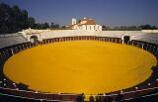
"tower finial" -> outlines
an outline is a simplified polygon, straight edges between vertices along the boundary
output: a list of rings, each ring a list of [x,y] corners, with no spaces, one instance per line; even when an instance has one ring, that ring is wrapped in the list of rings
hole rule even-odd
[[[85,16],[84,19],[87,19]]]
[[[74,18],[72,18],[72,25],[75,25],[77,22],[78,21]]]

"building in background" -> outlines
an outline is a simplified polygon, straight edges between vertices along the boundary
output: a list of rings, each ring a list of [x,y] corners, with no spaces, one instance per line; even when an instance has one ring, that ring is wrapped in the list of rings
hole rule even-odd
[[[84,18],[78,21],[74,18],[72,18],[72,22],[70,26],[67,26],[71,29],[76,30],[84,30],[97,31],[102,31],[102,26],[97,24],[96,21],[96,20],[89,18],[85,18],[84,16]]]

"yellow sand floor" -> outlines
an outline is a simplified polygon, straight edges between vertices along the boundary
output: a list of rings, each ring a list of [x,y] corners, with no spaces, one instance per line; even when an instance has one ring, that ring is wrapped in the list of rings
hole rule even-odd
[[[62,42],[44,45],[42,45],[23,51],[16,55],[12,57],[5,63],[4,70],[4,74],[13,81],[17,83],[21,82],[25,84],[29,85],[29,88],[39,91],[45,92],[74,93],[80,93],[84,92],[86,94],[95,94],[109,92],[123,89],[131,87],[140,83],[144,81],[149,78],[152,72],[151,67],[156,65],[157,62],[155,57],[151,54],[145,51],[135,47],[124,45],[104,42],[92,41],[73,41],[69,42]]]

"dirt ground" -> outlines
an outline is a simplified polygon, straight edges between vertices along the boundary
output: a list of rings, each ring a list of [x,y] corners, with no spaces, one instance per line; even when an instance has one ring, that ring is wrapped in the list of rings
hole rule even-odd
[[[4,70],[4,74],[10,79],[17,83],[21,82],[27,85],[32,89],[37,91],[59,93],[80,93],[91,94],[106,93],[114,91],[131,87],[140,83],[144,81],[149,78],[152,72],[151,67],[157,64],[156,58],[151,54],[141,49],[131,46],[112,43],[95,41],[88,41],[85,40],[81,41],[73,41],[61,42],[44,45],[40,45],[36,47],[23,51],[13,56],[5,63]]]

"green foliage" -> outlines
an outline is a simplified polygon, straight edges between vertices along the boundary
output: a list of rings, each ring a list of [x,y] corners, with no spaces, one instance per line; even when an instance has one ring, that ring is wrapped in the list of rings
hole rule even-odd
[[[0,33],[13,33],[21,30],[24,29],[28,28],[29,26],[28,12],[26,10],[22,10],[17,6],[16,5],[12,7],[9,6],[9,5],[2,3],[0,5]]]
[[[28,20],[28,27],[33,28],[35,25],[35,19],[33,17],[29,17]]]
[[[51,23],[51,27],[48,22],[42,23],[36,23],[36,22],[35,18],[31,17],[28,16],[28,12],[26,10],[22,10],[16,5],[12,7],[9,6],[9,5],[2,3],[0,3],[0,34],[10,33],[14,33],[20,31],[24,29],[30,28],[35,29],[46,29],[50,28],[52,29],[56,28],[54,29],[58,29],[61,27],[57,24]]]
[[[59,24],[54,24],[52,21],[50,28],[53,29],[59,29],[60,28]]]
[[[143,29],[157,29],[157,27],[156,26],[152,26],[148,24],[144,25],[141,25],[140,28]]]
[[[147,24],[146,25],[134,26],[118,26],[112,27],[103,25],[102,28],[102,30],[132,30],[130,31],[134,30],[138,30],[149,29],[149,30],[154,29],[158,29],[158,27]]]

